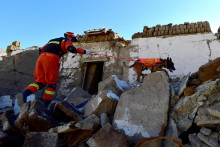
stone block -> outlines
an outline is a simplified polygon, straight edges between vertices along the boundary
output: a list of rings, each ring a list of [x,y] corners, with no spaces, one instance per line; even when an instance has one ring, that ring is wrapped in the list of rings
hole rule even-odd
[[[78,110],[73,107],[75,106],[73,106],[66,101],[63,101],[56,103],[53,114],[54,118],[55,118],[60,121],[63,122],[75,121],[77,122],[81,120],[82,120],[82,113],[78,111]]]
[[[25,141],[23,147],[36,147],[34,146],[39,147],[57,147],[58,139],[58,134],[56,133],[40,132],[31,132],[29,133],[28,133],[25,139]]]
[[[7,45],[7,50],[6,51],[7,53],[10,52],[14,51],[19,49],[19,48],[13,45],[9,45],[8,47]]]
[[[51,115],[47,109],[44,105],[40,100],[33,100],[35,101],[31,102],[30,101],[22,105],[19,115],[16,120],[15,122],[15,126],[24,134],[34,131],[46,131],[58,124],[57,123]]]
[[[10,111],[5,111],[2,115],[1,113],[0,120],[1,121],[3,126],[2,130],[7,133],[15,135],[17,135],[21,136],[21,134],[17,128],[15,127],[14,122],[16,118],[14,114],[14,111],[12,110],[8,110]]]
[[[21,46],[21,42],[15,41],[11,43],[13,44],[11,45],[15,45],[14,46],[18,47],[18,50]]]
[[[84,109],[84,115],[87,116],[88,116],[93,113],[97,115],[101,115],[102,113],[106,113],[110,116],[112,116],[114,114],[118,101],[119,97],[110,91],[109,90],[106,90],[99,92],[98,95],[90,100],[89,101],[85,106]]]
[[[207,136],[210,136],[212,132],[211,129],[209,129],[204,127],[203,126],[200,130],[201,133]]]
[[[116,147],[116,146],[119,147],[125,147],[129,146],[129,145],[125,136],[122,135],[118,132],[108,123],[104,126],[104,127],[99,130],[96,134],[87,141],[87,143],[90,147],[94,146],[92,147],[103,147],[112,146],[112,145]]]

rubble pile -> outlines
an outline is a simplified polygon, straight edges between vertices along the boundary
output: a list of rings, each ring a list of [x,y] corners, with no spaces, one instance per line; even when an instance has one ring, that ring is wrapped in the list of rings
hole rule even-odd
[[[215,147],[219,145],[220,137],[220,128],[219,130],[220,122],[220,101],[219,97],[220,91],[220,86],[219,88],[220,81],[219,77],[220,77],[219,71],[220,63],[220,58],[218,58],[204,65],[199,68],[198,72],[194,73],[190,76],[188,75],[182,80],[184,84],[179,84],[182,85],[178,90],[183,89],[182,92],[178,92],[172,96],[173,100],[173,106],[170,112],[170,116],[174,121],[178,130],[178,135],[183,141],[183,143],[190,142],[191,146],[211,146]],[[180,88],[184,86],[186,88]]]
[[[46,108],[40,99],[36,95],[34,101],[28,96],[28,102],[24,104],[21,108],[18,108],[17,101],[13,95],[4,95],[0,96],[0,146],[22,146],[26,147],[37,146],[47,147],[70,146],[87,146],[91,147],[116,146],[120,147],[135,146],[141,142],[145,145],[157,147],[163,146],[168,147],[178,145],[171,140],[166,140],[158,139],[143,142],[143,139],[161,136],[172,137],[188,147],[200,146],[215,147],[219,146],[220,140],[220,57],[200,67],[196,73],[186,75],[181,79],[171,79],[163,72],[157,72],[146,75],[142,83],[130,86],[127,82],[119,80],[115,74],[98,83],[98,93],[93,96],[79,87],[74,87],[64,99],[59,99],[55,100]],[[33,62],[32,60],[36,53],[28,52],[13,57],[4,58],[0,74],[5,75],[5,82],[9,79],[14,70],[20,71],[19,74],[26,73],[24,76],[31,75],[30,68],[26,71],[20,63],[18,62],[22,60]],[[24,87],[28,83],[19,83]],[[11,92],[3,89],[5,93],[13,93]],[[14,63],[8,58],[13,58]],[[26,55],[24,59],[20,57]],[[11,70],[6,73],[6,69]]]
[[[119,37],[118,33],[115,33],[112,29],[108,29],[108,30],[104,28],[102,29],[98,29],[90,30],[83,32],[86,34],[82,35],[77,35],[77,36],[79,40],[79,42],[96,42],[111,41],[117,40],[120,41],[125,41],[125,39],[120,37]]]
[[[139,32],[134,34],[132,37],[132,39],[137,38],[142,38],[153,37],[169,35],[175,35],[190,34],[203,33],[207,32],[211,32],[211,30],[210,25],[208,21],[203,21],[205,22],[199,21],[201,22],[192,23],[186,22],[183,24],[176,25],[172,25],[172,23],[171,23],[167,25],[159,25],[159,24],[153,27],[144,26],[143,32]]]

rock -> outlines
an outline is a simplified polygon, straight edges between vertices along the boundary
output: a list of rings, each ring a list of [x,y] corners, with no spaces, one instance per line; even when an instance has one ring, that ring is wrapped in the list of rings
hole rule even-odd
[[[170,95],[169,91],[170,89],[167,75],[163,72],[155,72],[157,73],[152,73],[146,76],[143,83],[142,87],[136,89],[132,89],[123,93],[121,96],[114,115],[113,125],[115,129],[123,132],[127,137],[131,145],[136,144],[140,139],[158,136],[163,136],[165,127],[167,124],[167,116],[169,104],[169,99]]]
[[[195,90],[195,86],[190,86],[192,87],[186,87],[184,90],[184,96],[190,96],[194,94],[195,92],[194,88]]]
[[[190,74],[191,73],[187,73],[189,74],[183,77],[179,86],[178,96],[181,96],[184,91],[184,90],[187,86],[189,80]]]
[[[101,125],[102,127],[105,126],[108,122],[109,124],[109,119],[106,113],[102,113],[101,116]]]
[[[218,117],[220,120],[220,102],[219,102],[214,105],[208,108],[207,107],[207,111],[209,112],[209,114],[215,117]]]
[[[119,80],[116,75],[113,75],[108,78],[102,81],[98,84],[98,91],[100,92],[105,90],[109,90],[116,94],[116,95],[120,96],[122,93],[130,88],[130,86],[124,81]]]
[[[14,122],[16,118],[14,114],[13,110],[8,110],[10,111],[5,111],[2,115],[1,113],[0,120],[1,121],[3,126],[2,130],[7,133],[15,135],[21,135],[18,129],[15,127]]]
[[[40,132],[31,132],[27,134],[23,147],[57,147],[58,139],[58,134],[56,133]]]
[[[75,87],[69,94],[66,98],[65,101],[67,101],[69,103],[73,103],[75,106],[83,102],[83,100],[84,99],[85,99],[84,101],[87,100],[87,99],[92,97],[89,93],[85,91],[81,88],[79,87]],[[74,100],[77,98],[81,98],[82,99],[80,102],[76,102],[80,100]]]
[[[180,132],[181,133],[187,130],[191,127],[193,120],[196,119],[195,117],[198,110],[201,107],[208,102],[204,103],[205,98],[217,92],[219,80],[218,79],[215,81],[208,81],[199,86],[199,88],[197,87],[196,93],[192,94],[194,95],[182,97],[175,106],[171,112],[170,115],[174,120],[177,123],[178,129]],[[209,101],[212,101],[211,97]],[[198,117],[197,120],[200,120]],[[213,100],[215,100],[214,97]],[[204,123],[202,122],[201,122],[202,124]]]
[[[56,103],[53,114],[56,119],[63,122],[76,121],[76,122],[82,120],[82,116],[81,112],[80,112],[73,107],[72,105],[65,101],[61,101],[61,102]]]
[[[200,133],[199,134],[198,132],[197,137],[206,144],[211,147],[217,147],[218,145],[218,140],[216,140],[210,137],[204,135]]]
[[[52,128],[48,131],[54,133],[63,134],[73,132],[77,130],[79,130],[75,127],[75,123],[76,122],[72,121],[68,123],[63,125],[58,126],[54,128]]]
[[[86,140],[97,128],[100,124],[100,122],[99,118],[95,115],[93,115],[95,114],[91,115],[85,119],[75,124],[75,127],[78,128],[77,132],[74,132],[69,135],[67,139],[67,142],[69,146],[78,146],[81,142]]]
[[[34,100],[33,102],[28,102],[24,104],[23,105],[20,111],[20,113],[18,117],[15,122],[15,126],[25,135],[29,132],[33,132],[34,131],[38,132],[43,131],[47,131],[51,128],[57,125],[56,121],[54,119],[50,114],[42,102],[38,100]]]
[[[3,147],[23,147],[23,145],[24,139],[21,137],[16,136],[7,134],[7,133],[0,131],[0,146]]]
[[[171,137],[176,139],[181,142],[183,141],[178,137],[180,135],[177,129],[176,123],[174,121],[170,116],[168,123],[165,133],[165,135],[163,136]],[[169,147],[173,146],[174,142],[171,140],[166,139],[163,143],[164,147]]]
[[[212,133],[211,129],[210,129],[203,127],[200,129],[200,132],[207,136],[211,135],[211,131]]]
[[[198,79],[202,82],[208,81],[208,80],[217,78],[219,76],[216,70],[220,65],[220,57],[218,58],[217,58],[214,60],[204,65],[203,65],[199,68],[198,75]]]
[[[188,137],[192,147],[202,147],[200,146],[205,147],[210,147],[198,139],[197,135],[195,133],[193,134],[189,134],[189,137]]]
[[[202,107],[201,109],[200,107],[197,113],[197,117],[196,115],[194,122],[198,125],[196,126],[202,127],[213,128],[217,128],[220,123],[220,118],[214,117],[210,115],[207,109],[210,107]]]
[[[108,122],[104,127],[103,127],[91,138],[87,141],[87,144],[91,147],[122,147],[127,147],[128,145],[128,141],[127,143],[126,137],[117,132]]]
[[[88,101],[84,108],[84,115],[87,116],[88,116],[93,113],[97,115],[102,115],[100,114],[105,113],[110,116],[114,114],[118,101],[119,97],[110,91],[108,90],[103,91],[99,92],[97,96],[93,98]]]
[[[82,120],[77,123],[73,121],[70,122],[66,124],[58,126],[54,128],[52,128],[48,131],[51,132],[61,134],[69,133],[74,132],[81,130],[93,130],[93,131],[99,126],[100,122],[99,118],[95,115],[93,115],[95,114],[91,115],[87,118],[83,120]]]

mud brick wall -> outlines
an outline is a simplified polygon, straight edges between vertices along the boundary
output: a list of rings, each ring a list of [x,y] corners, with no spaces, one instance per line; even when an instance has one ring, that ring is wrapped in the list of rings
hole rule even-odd
[[[205,22],[199,21],[201,22],[192,23],[186,22],[183,24],[176,25],[172,25],[172,23],[165,25],[161,25],[159,24],[153,27],[149,28],[148,26],[144,26],[143,31],[144,32],[139,32],[134,34],[132,37],[132,39],[137,38],[142,38],[153,37],[169,35],[175,35],[190,34],[203,33],[207,32],[211,32],[211,30],[210,25],[208,21],[203,21]]]

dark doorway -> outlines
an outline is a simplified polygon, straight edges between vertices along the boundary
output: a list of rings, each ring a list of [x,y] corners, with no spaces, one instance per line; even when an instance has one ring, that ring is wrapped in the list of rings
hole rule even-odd
[[[101,80],[102,81],[103,68],[104,62],[89,62],[85,64],[87,65],[85,69],[86,71],[84,72],[85,76],[84,74],[83,86],[83,89],[87,91],[91,94],[96,94],[98,91],[98,84]]]

